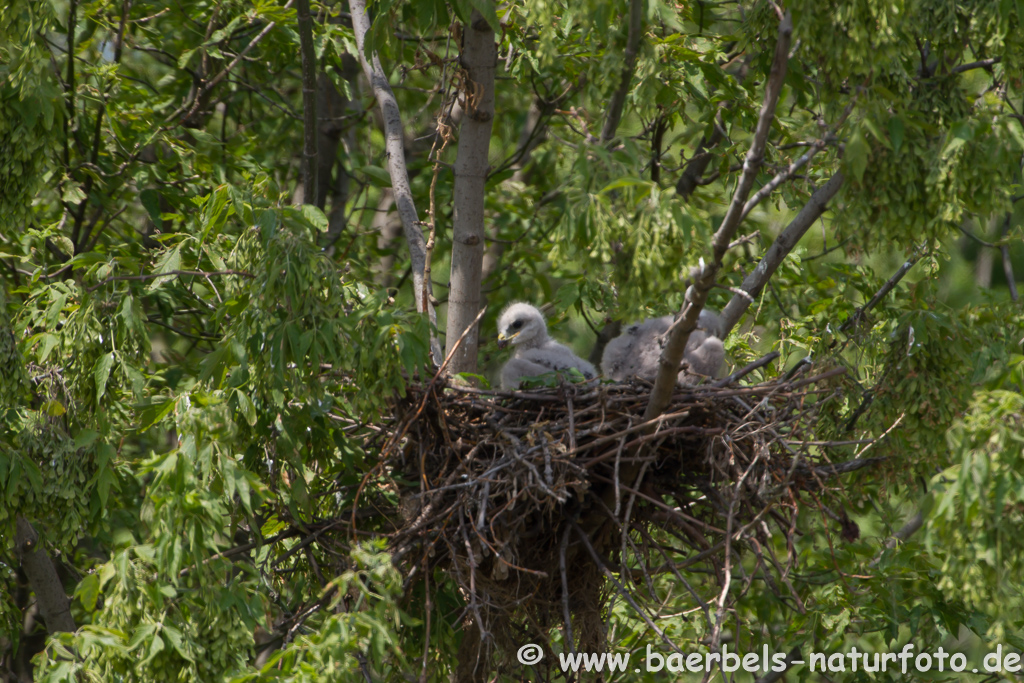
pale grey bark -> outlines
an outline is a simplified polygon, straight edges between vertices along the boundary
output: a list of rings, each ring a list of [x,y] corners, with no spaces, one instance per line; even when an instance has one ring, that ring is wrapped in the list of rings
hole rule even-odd
[[[402,226],[400,218],[392,210],[394,203],[394,196],[390,189],[384,189],[381,193],[371,225],[374,231],[378,232],[377,244],[379,249],[387,252],[381,258],[376,267],[375,281],[385,287],[390,287],[394,281],[393,269],[395,260],[394,252],[390,251],[402,233]]]
[[[395,200],[410,254],[414,295],[417,312],[426,313],[432,326],[436,327],[436,313],[430,299],[432,287],[423,277],[426,253],[423,233],[411,191],[405,158],[403,125],[398,104],[379,59],[375,53],[368,59],[365,50],[365,37],[370,27],[364,0],[349,0],[350,13],[358,51],[358,58],[380,108],[385,138],[385,149],[388,160],[388,168]],[[443,359],[437,338],[432,332],[431,347],[435,363],[439,365]]]
[[[601,134],[601,142],[607,142],[614,138],[621,119],[625,103],[634,73],[638,55],[643,23],[643,11],[646,6],[645,0],[630,0],[629,11],[629,24],[627,38],[627,43],[624,54],[624,63],[621,73],[619,86],[611,96]]]
[[[834,197],[842,185],[844,180],[842,173],[838,172],[815,191],[798,214],[780,234],[769,248],[760,262],[744,280],[740,288],[749,295],[750,299],[739,294],[735,294],[721,313],[723,335],[727,335],[737,324],[749,306],[751,299],[756,299],[783,260],[826,209],[829,201]]]
[[[39,536],[27,519],[19,516],[16,521],[16,531],[15,546],[20,557],[23,569],[29,580],[42,616],[46,623],[48,633],[73,632],[77,628],[70,611],[70,602],[53,564],[44,547],[41,546]]]
[[[694,284],[687,289],[684,305],[670,331],[660,358],[658,374],[644,416],[645,421],[659,416],[667,406],[676,385],[678,371],[690,333],[696,328],[699,315],[704,306],[726,252],[743,215],[743,210],[762,162],[767,139],[785,76],[793,28],[791,15],[788,11],[781,20],[773,63],[766,85],[764,101],[738,184],[723,221],[712,240],[713,254],[712,262],[702,269]]]
[[[467,72],[469,85],[465,93],[464,115],[460,124],[457,156],[454,167],[453,212],[453,237],[446,337],[448,346],[446,353],[452,353],[456,340],[474,323],[481,306],[481,282],[484,245],[484,208],[489,146],[495,110],[495,68],[497,56],[494,31],[478,11],[473,11],[469,25],[464,30],[460,62]],[[478,330],[472,329],[454,353],[449,365],[450,373],[477,372]]]
[[[986,289],[991,287],[994,259],[993,251],[982,247],[979,251],[975,266],[975,283],[979,288]]]
[[[798,170],[808,163],[817,153],[825,147],[825,140],[820,140],[812,145],[806,153],[793,162],[784,170],[778,173],[746,202],[739,220],[742,221],[764,199],[782,184],[792,178]]]
[[[924,517],[920,510],[913,514],[903,526],[892,535],[884,544],[885,549],[893,549],[900,543],[906,542],[907,540],[924,526]],[[868,567],[875,567],[881,560],[885,550],[883,550],[869,563]]]

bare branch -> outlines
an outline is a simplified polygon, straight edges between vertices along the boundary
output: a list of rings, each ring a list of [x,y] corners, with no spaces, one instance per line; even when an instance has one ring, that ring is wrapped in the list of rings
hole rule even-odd
[[[595,565],[603,572],[606,577],[615,587],[620,594],[641,618],[650,629],[661,638],[663,642],[676,652],[684,654],[679,648],[651,619],[647,612],[639,605],[635,601],[628,590],[617,580],[594,548],[587,536],[575,521],[570,521],[571,528],[575,531],[584,545]]]
[[[1001,62],[1001,58],[999,57],[977,61],[960,65],[952,69],[952,73],[960,73],[979,68],[987,68]]]
[[[425,282],[423,276],[426,255],[425,244],[420,222],[412,196],[405,159],[403,125],[398,104],[378,56],[374,53],[368,59],[365,49],[365,39],[370,27],[364,0],[349,0],[352,23],[358,50],[358,58],[379,105],[384,124],[385,146],[394,197],[410,253],[414,296],[418,312],[427,314],[431,325],[436,327],[436,313],[429,299],[432,287],[430,282]],[[431,347],[435,362],[440,362],[443,358],[437,337],[432,333]]]
[[[773,351],[757,360],[737,370],[728,376],[711,384],[714,387],[724,387],[734,382],[752,372],[772,362],[780,356],[779,352]]]
[[[202,98],[227,77],[239,62],[243,60],[251,49],[256,45],[276,26],[276,22],[270,21],[229,64],[215,77],[208,82],[200,89],[196,93],[190,107],[187,101],[164,120],[170,123],[189,106],[188,112],[180,119],[185,122],[194,115],[202,102]],[[288,9],[294,0],[288,0],[283,8]]]
[[[900,543],[904,542],[924,526],[924,518],[920,510],[909,518],[907,522],[888,539],[885,541],[884,548],[890,550],[894,548]],[[875,567],[881,560],[885,550],[883,550],[869,563],[868,567]]]
[[[676,187],[677,194],[687,200],[699,185],[703,185],[701,181],[703,174],[713,159],[713,155],[709,150],[714,147],[726,137],[720,119],[720,113],[716,113],[715,123],[710,137],[704,137],[701,141],[677,182]]]
[[[785,659],[785,667],[780,671],[774,670],[755,680],[755,683],[775,683],[781,679],[785,674],[794,661],[802,660],[802,656],[799,647],[794,647],[787,655]]]
[[[757,298],[782,261],[791,251],[806,232],[823,213],[828,203],[835,195],[843,184],[844,178],[841,172],[837,173],[814,192],[808,201],[791,223],[782,231],[767,251],[758,266],[747,276],[742,284],[741,289],[753,298]],[[723,334],[727,335],[736,325],[750,304],[750,299],[736,294],[721,313]]]
[[[840,330],[845,331],[857,324],[862,318],[864,314],[870,310],[895,287],[898,283],[921,257],[921,248],[919,247],[915,252],[879,290],[875,294],[865,305],[860,308],[848,319],[841,325]]]
[[[791,163],[789,167],[779,173],[748,200],[744,206],[741,216],[741,221],[765,198],[779,186],[794,176],[798,170],[808,163],[826,144],[826,140],[820,140],[815,142],[807,152],[795,161]]]
[[[687,289],[685,305],[667,334],[667,339],[659,361],[659,370],[644,416],[646,421],[661,414],[670,401],[677,379],[677,374],[690,333],[696,328],[699,313],[703,308],[725,254],[742,219],[744,206],[762,162],[764,150],[785,76],[793,28],[791,15],[788,11],[782,18],[772,67],[766,84],[764,101],[736,191],[721,225],[713,238],[713,262],[702,270],[694,284]]]
[[[981,245],[986,247],[999,249],[1001,247],[996,244],[985,241],[978,237],[974,234],[962,226],[964,225],[959,225],[958,227],[961,232],[967,237]]]
[[[624,54],[624,62],[619,86],[613,94],[609,103],[607,114],[601,133],[601,142],[606,143],[614,137],[620,122],[626,99],[635,69],[638,54],[643,22],[643,10],[646,4],[643,0],[630,0],[629,23],[627,42]]]

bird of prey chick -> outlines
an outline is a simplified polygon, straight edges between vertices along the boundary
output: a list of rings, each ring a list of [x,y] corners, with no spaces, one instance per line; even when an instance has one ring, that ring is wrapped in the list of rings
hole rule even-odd
[[[543,315],[534,306],[521,302],[514,302],[507,306],[498,318],[498,344],[500,349],[510,344],[515,347],[513,356],[503,367],[501,373],[501,387],[506,390],[516,390],[523,378],[537,376],[554,371],[563,371],[575,368],[587,379],[592,379],[598,375],[592,364],[578,357],[568,348],[549,337]]]
[[[674,316],[668,315],[658,318],[653,318],[631,325],[624,333],[607,344],[602,357],[601,366],[605,376],[616,381],[623,381],[635,376],[648,381],[654,381],[657,375],[659,358],[666,341],[665,334],[674,322]],[[721,321],[718,315],[708,310],[701,310],[697,327],[690,335],[685,349],[678,380],[681,384],[694,384],[702,376],[715,376],[724,360],[725,353],[721,338],[723,330]]]

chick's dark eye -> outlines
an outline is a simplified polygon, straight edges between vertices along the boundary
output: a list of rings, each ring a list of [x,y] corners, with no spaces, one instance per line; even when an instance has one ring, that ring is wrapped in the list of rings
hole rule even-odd
[[[519,329],[523,326],[523,322],[522,320],[518,320],[511,324],[511,329]]]

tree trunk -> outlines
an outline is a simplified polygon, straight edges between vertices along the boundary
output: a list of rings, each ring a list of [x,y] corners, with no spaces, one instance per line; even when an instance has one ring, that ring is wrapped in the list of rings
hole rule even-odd
[[[495,109],[494,98],[495,66],[497,57],[494,30],[478,11],[474,11],[469,25],[463,32],[461,63],[468,73],[469,85],[465,94],[465,113],[460,126],[458,149],[454,170],[454,196],[453,239],[447,329],[446,338],[447,342],[446,355],[450,354],[455,343],[476,318],[481,304],[481,281],[484,246],[484,219],[485,185],[488,168],[488,154]],[[449,367],[451,374],[477,371],[478,330],[471,330],[451,360]]]
[[[317,123],[317,78],[316,61],[312,33],[312,20],[310,16],[309,0],[297,0],[298,29],[300,40],[300,45],[303,93],[304,133],[304,144],[302,168],[304,195],[304,202],[322,207],[320,196],[322,189],[318,184],[317,161],[318,128]]]
[[[16,523],[17,528],[15,544],[22,563],[22,567],[32,587],[40,611],[45,621],[48,633],[73,632],[77,628],[70,612],[70,602],[53,564],[45,549],[40,546],[38,535],[26,518],[19,516]]]
[[[377,204],[375,212],[371,225],[373,230],[378,233],[377,248],[385,252],[376,267],[377,273],[374,280],[383,287],[391,287],[395,281],[393,271],[395,259],[394,249],[398,239],[402,234],[402,226],[399,217],[392,209],[394,202],[393,194],[390,189],[385,188],[382,192]]]

